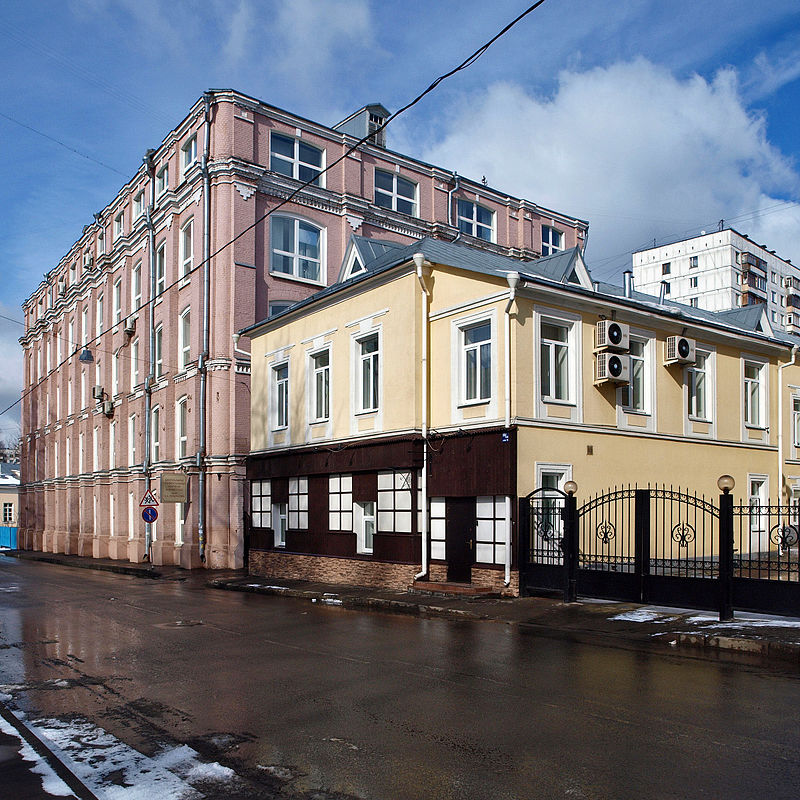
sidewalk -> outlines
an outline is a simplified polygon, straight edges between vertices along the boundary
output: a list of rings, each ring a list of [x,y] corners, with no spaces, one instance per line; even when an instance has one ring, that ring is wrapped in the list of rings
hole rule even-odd
[[[191,572],[176,568],[29,551],[2,551],[4,555],[74,567],[104,570],[153,579],[204,581],[211,588],[301,599],[309,602],[352,609],[466,620],[484,620],[512,625],[551,637],[626,648],[657,647],[667,652],[711,658],[737,658],[752,662],[764,659],[800,668],[800,618],[783,617],[737,612],[733,622],[719,623],[718,615],[713,612],[584,599],[571,605],[549,597],[504,598],[448,596],[255,577],[240,571]]]

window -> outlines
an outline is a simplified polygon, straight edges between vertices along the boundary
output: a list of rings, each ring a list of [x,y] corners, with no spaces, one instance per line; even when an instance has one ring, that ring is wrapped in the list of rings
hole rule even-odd
[[[65,475],[71,475],[71,441],[69,437],[65,441]]]
[[[80,379],[80,408],[82,409],[86,408],[87,404],[86,381],[86,371],[82,369]]]
[[[410,533],[412,524],[412,472],[398,470],[379,472],[377,481],[378,495],[378,530],[382,532]]]
[[[628,385],[621,388],[621,399],[623,407],[628,411],[647,413],[647,403],[646,392],[647,388],[646,355],[647,341],[631,338],[629,347],[630,369],[630,380]]]
[[[416,216],[416,195],[417,187],[415,183],[400,176],[383,170],[375,169],[375,202],[378,206],[410,215]]]
[[[304,530],[308,529],[308,479],[305,477],[289,478],[288,528],[294,530]]]
[[[753,427],[764,427],[764,392],[763,381],[764,365],[755,362],[744,361],[744,420],[746,425]]]
[[[696,297],[692,298],[690,298],[689,303],[690,307],[697,308],[699,305],[699,299]]]
[[[473,202],[459,199],[457,203],[457,224],[460,231],[467,234],[490,242],[494,240],[494,212]]]
[[[79,450],[78,455],[78,474],[83,474],[84,470],[84,433],[80,431],[78,439],[78,446]]]
[[[131,348],[131,392],[139,383],[139,339],[137,338],[132,341]]]
[[[692,276],[689,280],[690,288],[694,289],[698,288],[698,279],[696,276]]]
[[[564,234],[552,227],[546,225],[542,225],[542,256],[551,255],[564,249]]]
[[[92,470],[95,472],[99,470],[99,427],[95,426],[93,430],[92,445]]]
[[[89,311],[88,306],[84,306],[82,310],[81,321],[81,343],[84,348],[87,346],[89,335]]]
[[[463,377],[463,398],[465,402],[474,402],[488,400],[491,394],[491,322],[485,321],[462,329],[462,339],[463,355],[462,359]]]
[[[671,293],[671,287],[669,282],[663,281],[662,284],[664,287],[664,291],[665,295],[670,295]]]
[[[112,299],[112,309],[113,323],[116,324],[120,322],[122,318],[122,283],[121,278],[116,280],[113,286]]]
[[[164,373],[163,362],[163,326],[159,325],[155,330],[154,337],[154,351],[155,373],[155,377],[158,378],[162,377]]]
[[[355,504],[357,523],[356,533],[357,537],[357,552],[368,554],[373,553],[375,528],[376,519],[375,516],[375,502],[360,502]]]
[[[116,458],[115,454],[116,444],[116,421],[111,421],[109,425],[109,469],[112,470],[116,468]]]
[[[671,272],[671,262],[666,262],[662,264],[662,270],[661,272],[662,276],[669,275]]]
[[[160,407],[156,406],[152,409],[151,416],[151,460],[157,463],[160,459]]]
[[[251,522],[253,528],[267,528],[271,527],[271,484],[270,480],[253,480],[250,485]]]
[[[188,397],[184,396],[177,401],[176,406],[176,458],[181,459],[186,457],[188,453]]]
[[[269,302],[268,307],[268,316],[271,317],[285,311],[291,307],[295,303],[292,301],[281,300],[279,301]]]
[[[697,268],[698,266],[698,256],[691,256],[690,258],[690,262],[689,264],[690,268]]]
[[[288,427],[289,413],[289,373],[288,363],[284,363],[273,367],[273,377],[275,406],[274,425],[276,429],[282,429]]]
[[[688,388],[688,414],[691,418],[705,421],[709,419],[708,396],[708,372],[709,354],[697,352],[695,363],[687,368]]]
[[[330,411],[330,350],[326,350],[310,355],[311,380],[310,382],[313,387],[311,398],[311,422],[318,422],[328,420]]]
[[[166,192],[169,188],[169,167],[166,163],[156,174],[156,195],[159,196]]]
[[[800,447],[800,398],[794,397],[792,403],[792,433],[793,437],[792,444],[796,447]]]
[[[277,503],[272,505],[271,513],[274,536],[274,547],[285,547],[286,543],[286,535],[288,512],[286,503]]]
[[[112,398],[119,394],[119,352],[112,353],[111,368],[111,394]]]
[[[67,416],[72,415],[73,411],[73,386],[72,381],[70,378],[67,383]]]
[[[7,502],[3,502],[3,523],[7,525],[11,524],[14,519],[13,507],[13,503]]]
[[[541,326],[540,358],[541,362],[540,392],[543,399],[553,401],[569,401],[571,396],[570,363],[570,348],[569,344],[570,326],[543,320]]]
[[[357,340],[358,360],[358,383],[357,394],[359,405],[357,409],[361,412],[376,411],[379,406],[379,345],[378,334],[374,333],[361,339]]]
[[[128,461],[129,465],[134,465],[136,462],[136,414],[129,415],[128,426]]]
[[[166,243],[162,242],[158,248],[156,254],[156,296],[160,295],[165,291],[166,281]]]
[[[124,215],[122,211],[115,216],[114,221],[114,235],[115,239],[122,237],[124,234]]]
[[[305,182],[311,181],[314,185],[321,186],[321,174],[323,163],[323,151],[308,144],[304,141],[273,132],[270,141],[270,169],[283,175]]]
[[[183,370],[187,369],[190,363],[191,343],[191,313],[190,308],[186,308],[180,315],[178,329],[178,353],[179,369]]]
[[[180,256],[181,260],[181,277],[187,276],[191,271],[193,267],[193,220],[189,220],[181,230],[181,252]]]
[[[131,286],[131,313],[135,313],[141,304],[142,284],[141,280],[142,264],[140,260],[135,266],[132,273]]]
[[[300,279],[317,282],[322,282],[322,229],[296,218],[273,216],[271,220],[271,271]]]
[[[77,264],[73,262],[69,268],[69,285],[74,285],[77,281]]]
[[[112,491],[109,495],[109,535],[112,539],[115,535],[115,497]]]
[[[181,161],[183,170],[185,176],[186,171],[194,164],[197,158],[197,137],[196,134],[190,137],[181,148],[182,157]]]
[[[503,564],[505,559],[506,500],[504,496],[487,496],[476,498],[476,514],[475,555],[476,561],[480,563],[497,564]]]
[[[145,205],[144,200],[144,190],[140,190],[134,197],[133,202],[133,219],[136,220],[144,214]]]
[[[100,336],[104,329],[104,322],[103,318],[104,312],[104,298],[101,293],[96,300],[96,336]]]
[[[104,255],[106,252],[106,247],[105,232],[102,228],[98,233],[97,246],[98,255]]]
[[[181,545],[184,541],[184,530],[186,525],[187,517],[188,503],[177,503],[175,513],[176,528],[175,531],[175,545]]]
[[[346,474],[334,474],[329,476],[329,496],[328,500],[329,512],[328,528],[332,531],[353,531],[352,475]]]

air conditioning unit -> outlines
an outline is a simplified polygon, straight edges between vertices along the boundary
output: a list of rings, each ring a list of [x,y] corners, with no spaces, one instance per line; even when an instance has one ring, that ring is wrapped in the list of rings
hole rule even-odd
[[[114,406],[113,401],[109,400],[103,401],[103,413],[108,417],[113,416],[114,410]]]
[[[92,398],[98,400],[103,400],[104,393],[102,385],[94,385],[92,392]]]
[[[596,354],[596,364],[595,385],[611,382],[623,384],[629,382],[630,368],[630,359],[628,355],[606,352],[601,352]]]
[[[687,337],[679,336],[670,336],[666,338],[665,347],[665,365],[678,364],[688,364],[695,363],[696,359],[696,344],[695,340]]]
[[[59,280],[57,284],[58,289],[58,293],[59,295],[63,295],[65,293],[66,289],[66,282],[63,280]]]
[[[124,327],[123,329],[125,334],[131,336],[135,333],[136,329],[136,317],[132,316],[127,318],[124,323]]]
[[[629,348],[629,327],[627,324],[609,320],[601,320],[596,323],[595,340],[595,346],[597,350],[606,349],[621,351],[627,351]]]

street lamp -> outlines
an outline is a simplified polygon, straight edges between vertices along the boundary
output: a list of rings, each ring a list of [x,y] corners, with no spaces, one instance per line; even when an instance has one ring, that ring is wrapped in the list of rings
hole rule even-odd
[[[86,346],[81,353],[79,357],[79,362],[84,363],[93,363],[93,357],[91,351]]]
[[[577,491],[578,487],[575,481],[569,480],[564,485],[564,490],[569,496],[573,496]]]
[[[718,488],[724,493],[722,494],[727,494],[733,489],[735,485],[735,481],[733,477],[727,474],[724,474],[718,478],[717,483]]]

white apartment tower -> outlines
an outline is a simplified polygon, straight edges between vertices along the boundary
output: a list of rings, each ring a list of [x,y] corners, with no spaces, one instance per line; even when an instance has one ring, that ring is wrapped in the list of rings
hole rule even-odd
[[[730,227],[715,232],[635,252],[633,256],[633,273],[636,290],[653,295],[660,295],[662,291],[667,298],[706,310],[717,311],[758,304],[766,305],[770,323],[777,329],[797,330],[800,326],[800,270],[787,259],[783,258]]]

